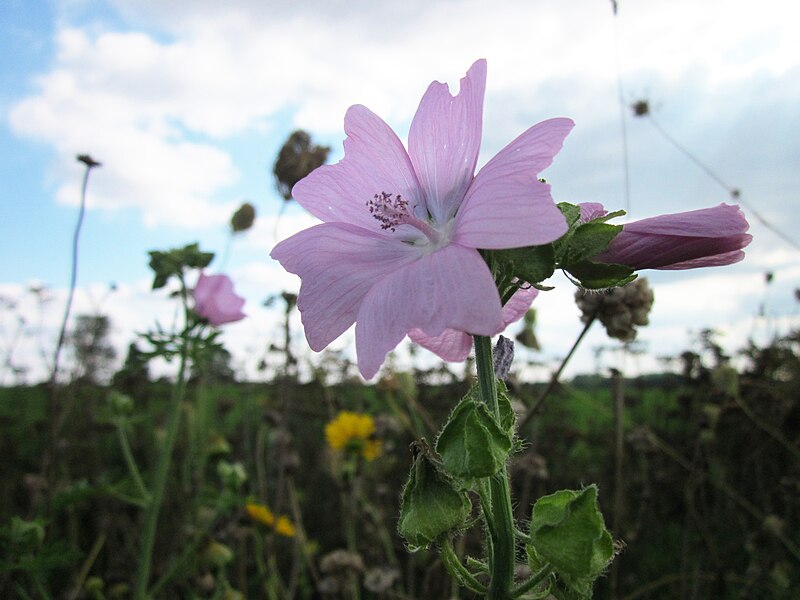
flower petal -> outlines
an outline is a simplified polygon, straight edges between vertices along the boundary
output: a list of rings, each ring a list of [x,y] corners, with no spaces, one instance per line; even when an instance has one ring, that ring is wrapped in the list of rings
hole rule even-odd
[[[433,352],[446,361],[456,362],[465,361],[472,349],[472,336],[464,332],[449,328],[437,336],[430,336],[420,329],[416,328],[410,331],[408,335],[413,342]],[[502,308],[502,329],[523,317],[530,307],[538,292],[536,288],[531,287],[527,288],[520,288]]]
[[[467,359],[472,349],[472,336],[461,331],[449,328],[437,336],[429,336],[420,329],[416,328],[409,331],[408,336],[412,342],[434,353],[445,361],[454,362],[461,362]]]
[[[657,268],[661,270],[682,270],[706,267],[721,266],[725,266],[739,262],[744,259],[745,253],[741,250],[734,250],[736,251],[726,252],[712,256],[703,257],[695,259],[667,265]],[[750,240],[752,236],[747,235]]]
[[[550,164],[562,145],[564,139],[575,124],[569,119],[557,118],[542,122],[530,128],[502,150],[480,170],[469,189],[456,217],[456,242],[472,247],[494,249],[546,244],[561,237],[567,230],[565,218],[552,200],[549,185],[539,182],[536,175]]]
[[[365,204],[376,195],[383,192],[402,195],[412,206],[422,204],[418,182],[410,160],[402,143],[389,126],[379,117],[364,106],[356,105],[349,108],[345,117],[345,130],[347,137],[344,142],[345,157],[335,165],[325,165],[317,169],[296,184],[291,192],[300,205],[324,222],[341,222],[354,224],[373,231],[381,232],[380,225],[371,215]]]
[[[417,328],[433,336],[438,336],[447,328],[482,335],[493,335],[502,328],[500,298],[490,271],[477,251],[451,244],[410,264],[396,269],[380,281],[366,294],[357,315],[356,334],[356,348],[360,371],[367,380],[376,374],[386,356],[412,329]]]
[[[453,98],[446,83],[432,82],[423,97],[410,127],[408,143],[410,157],[425,193],[428,210],[439,225],[446,223],[456,211],[473,177],[479,152],[482,129],[482,117],[486,78],[486,61],[482,59],[475,62],[461,81],[459,93]]]
[[[714,207],[678,213],[667,214],[635,221],[624,225],[623,231],[634,233],[673,235],[684,237],[695,237],[706,238],[710,236],[719,237],[741,234],[749,229],[749,225],[739,206],[722,203]]]
[[[363,299],[374,285],[395,270],[415,261],[420,254],[414,247],[358,227],[341,223],[324,223],[302,231],[279,243],[271,252],[271,257],[279,261],[286,270],[300,276],[302,281],[297,303],[309,345],[314,351],[320,351],[345,331],[354,323]]]

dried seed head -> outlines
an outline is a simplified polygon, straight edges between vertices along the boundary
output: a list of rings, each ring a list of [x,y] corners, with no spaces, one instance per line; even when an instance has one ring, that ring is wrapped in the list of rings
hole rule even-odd
[[[624,286],[597,293],[588,292],[584,290],[577,290],[575,298],[578,306],[582,312],[581,320],[586,324],[593,317],[598,319],[604,325],[609,336],[624,342],[634,341],[637,332],[635,327],[647,325],[649,312],[654,300],[653,292],[645,278],[639,278]]]

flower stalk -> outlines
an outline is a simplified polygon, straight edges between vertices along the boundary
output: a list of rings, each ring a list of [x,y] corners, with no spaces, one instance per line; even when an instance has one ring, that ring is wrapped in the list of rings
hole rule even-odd
[[[514,524],[507,468],[503,467],[498,473],[490,478],[480,489],[481,504],[486,520],[488,537],[490,581],[486,597],[490,600],[507,600],[513,581],[515,558]],[[478,384],[481,398],[499,421],[500,415],[492,356],[491,339],[484,336],[474,336]]]
[[[146,508],[144,529],[140,548],[135,591],[134,596],[135,600],[145,600],[147,596],[147,587],[150,576],[153,550],[159,515],[180,421],[181,408],[184,397],[190,343],[190,317],[187,291],[183,275],[179,274],[181,300],[184,309],[185,321],[184,328],[180,340],[180,359],[177,377],[170,401],[166,433],[163,446],[159,455],[150,498]]]

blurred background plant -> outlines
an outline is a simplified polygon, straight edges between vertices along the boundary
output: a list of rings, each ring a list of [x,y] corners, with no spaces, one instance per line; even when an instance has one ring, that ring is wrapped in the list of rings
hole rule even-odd
[[[376,384],[363,384],[345,353],[329,349],[305,377],[292,347],[292,323],[297,297],[288,291],[269,300],[282,319],[280,330],[265,332],[264,373],[276,373],[265,381],[242,381],[215,329],[204,328],[202,343],[189,345],[184,391],[176,397],[174,380],[154,377],[151,364],[157,357],[180,356],[181,322],[175,330],[159,326],[129,345],[122,367],[111,373],[110,319],[99,310],[76,316],[65,336],[70,375],[58,382],[58,400],[68,404],[53,451],[49,478],[42,470],[42,458],[49,446],[51,388],[47,384],[25,385],[25,372],[15,361],[15,340],[24,335],[41,336],[38,324],[19,318],[16,298],[2,298],[3,334],[0,415],[0,597],[124,599],[136,594],[145,520],[159,471],[165,476],[147,581],[139,586],[140,598],[375,598],[473,598],[450,577],[436,552],[409,553],[396,533],[400,490],[412,463],[411,443],[434,433],[473,382],[473,363],[456,369],[415,361],[404,371],[391,358]],[[598,319],[613,340],[597,354],[616,358],[612,371],[598,359],[595,373],[561,381],[563,360],[547,385],[522,382],[513,366],[507,383],[528,444],[512,461],[514,496],[521,520],[533,501],[560,488],[576,488],[591,480],[599,484],[602,508],[624,548],[596,589],[596,597],[625,599],[746,598],[793,599],[800,588],[800,437],[800,335],[797,331],[726,354],[713,330],[698,331],[693,347],[664,361],[664,372],[626,379],[624,360],[636,354],[635,329],[645,326],[654,295],[643,278],[621,289],[578,295],[585,331]],[[328,150],[295,131],[274,167],[284,201],[303,170],[324,163]],[[191,285],[165,285],[172,275],[208,266],[212,257],[194,245],[154,255],[156,281],[180,301]],[[518,327],[517,366],[543,361],[536,333],[536,313],[531,310]],[[247,231],[257,219],[255,206],[245,201],[229,221],[230,239]],[[472,531],[453,545],[457,557],[481,554],[482,536]],[[43,312],[53,303],[46,287],[27,289]],[[170,462],[157,468],[170,435],[175,435]],[[41,339],[42,360],[51,363],[48,340]],[[199,326],[198,316],[189,314],[185,326]]]

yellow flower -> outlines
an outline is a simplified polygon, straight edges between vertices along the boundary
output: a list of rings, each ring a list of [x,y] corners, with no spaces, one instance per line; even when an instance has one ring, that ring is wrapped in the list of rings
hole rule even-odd
[[[286,516],[279,516],[275,524],[275,532],[280,535],[287,537],[294,537],[296,532],[294,525],[291,522]]]
[[[271,526],[275,525],[275,518],[272,512],[265,506],[261,504],[251,503],[246,503],[246,510],[249,516],[254,520],[267,526]]]
[[[371,461],[376,459],[380,455],[381,451],[381,442],[378,440],[367,440],[364,444],[362,451],[362,455],[366,460]]]
[[[375,432],[375,424],[373,418],[369,415],[345,411],[341,411],[334,420],[328,423],[325,428],[326,441],[333,450],[341,450],[346,449],[361,454],[366,460],[374,460],[380,453],[380,442],[373,439]]]

